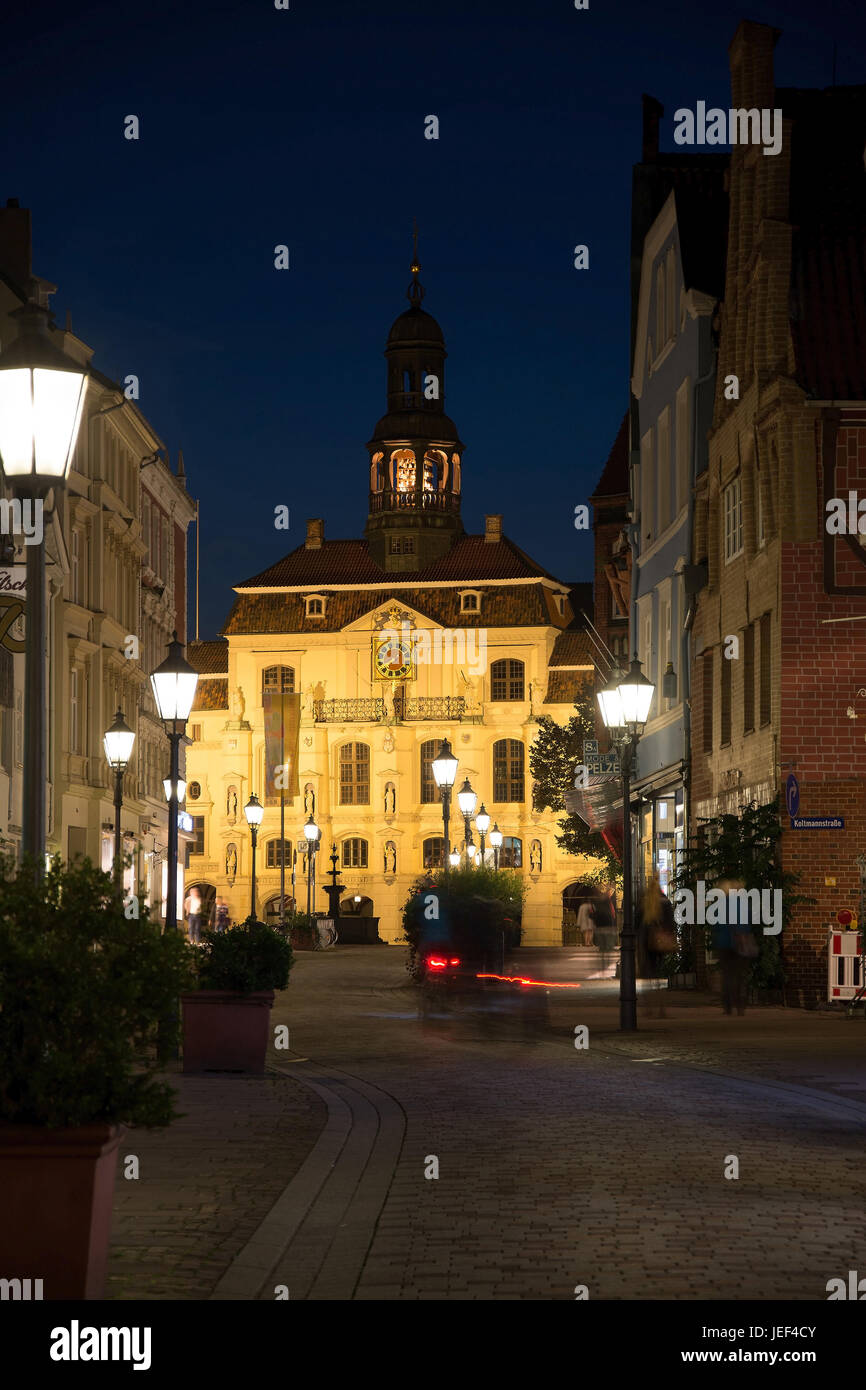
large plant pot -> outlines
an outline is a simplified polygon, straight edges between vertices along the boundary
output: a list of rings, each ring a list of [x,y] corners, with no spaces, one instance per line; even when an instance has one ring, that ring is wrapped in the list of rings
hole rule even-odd
[[[46,1300],[102,1299],[104,1292],[118,1147],[126,1130],[121,1126],[98,1123],[81,1127],[52,1129],[35,1126],[0,1125],[0,1249],[2,1253],[2,1278],[31,1279],[31,1296],[36,1295],[33,1280],[42,1279],[42,1297]]]
[[[183,1028],[183,1073],[229,1072],[263,1075],[270,1035],[270,1013],[274,1000],[274,991],[262,991],[246,994],[230,991],[203,991],[182,994]]]

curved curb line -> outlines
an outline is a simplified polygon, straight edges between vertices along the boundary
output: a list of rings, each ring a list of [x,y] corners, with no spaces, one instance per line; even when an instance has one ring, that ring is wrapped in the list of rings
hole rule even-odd
[[[328,1119],[309,1155],[252,1236],[232,1262],[209,1297],[213,1300],[272,1300],[275,1284],[285,1284],[291,1298],[352,1299],[403,1144],[406,1117],[395,1099],[382,1090],[334,1068],[314,1062],[305,1068],[272,1064],[277,1070],[315,1091],[327,1106]]]

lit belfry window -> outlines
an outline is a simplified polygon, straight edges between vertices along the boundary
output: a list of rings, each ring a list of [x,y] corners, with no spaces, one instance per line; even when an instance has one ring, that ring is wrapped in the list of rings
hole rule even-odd
[[[399,492],[405,492],[414,491],[416,484],[416,461],[414,452],[408,448],[394,451],[391,458],[395,490]]]

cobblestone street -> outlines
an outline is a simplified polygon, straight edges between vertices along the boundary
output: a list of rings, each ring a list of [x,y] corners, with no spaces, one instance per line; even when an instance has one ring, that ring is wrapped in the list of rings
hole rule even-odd
[[[548,990],[548,1022],[530,1030],[522,1012],[489,1012],[476,1001],[421,1020],[400,948],[360,947],[300,956],[289,990],[279,997],[272,1022],[289,1024],[291,1053],[273,1053],[274,1074],[262,1081],[207,1078],[184,1081],[185,1121],[121,1149],[143,1155],[140,1183],[119,1181],[110,1287],[114,1297],[271,1298],[282,1284],[293,1299],[572,1299],[581,1284],[591,1299],[826,1299],[826,1281],[861,1265],[866,1225],[862,1163],[866,1108],[862,1079],[863,1020],[784,1009],[757,1009],[734,1019],[694,995],[665,994],[666,1018],[641,1016],[639,1034],[619,1034],[616,983],[585,978],[581,990]],[[579,952],[522,952],[519,969],[556,982],[589,971]],[[589,1049],[574,1048],[574,1027],[589,1026]],[[739,1178],[724,1177],[733,1156],[739,1161]]]

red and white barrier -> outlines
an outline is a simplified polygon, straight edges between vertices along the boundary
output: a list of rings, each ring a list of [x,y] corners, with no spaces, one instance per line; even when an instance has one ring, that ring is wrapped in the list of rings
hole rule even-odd
[[[850,999],[859,991],[863,984],[861,965],[862,940],[861,933],[857,931],[847,931],[831,927],[829,931],[828,954],[828,1001]]]

